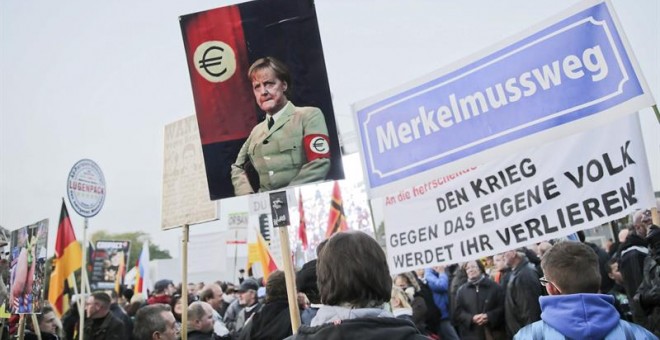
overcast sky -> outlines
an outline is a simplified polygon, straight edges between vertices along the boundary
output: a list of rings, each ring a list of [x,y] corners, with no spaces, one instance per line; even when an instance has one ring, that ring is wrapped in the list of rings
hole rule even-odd
[[[155,241],[168,249],[177,257],[179,230],[160,231],[160,220],[164,125],[195,113],[178,16],[224,6],[236,2],[199,0],[195,1],[34,1],[0,0],[0,225],[12,230],[46,218],[50,218],[49,253],[52,253],[62,197],[66,196],[66,178],[73,164],[84,157],[94,160],[103,170],[107,185],[107,197],[102,211],[90,221],[90,232],[102,229],[118,232],[141,230],[151,233]],[[498,42],[575,4],[575,0],[517,1],[360,0],[317,0],[316,7],[339,132],[347,135],[355,131],[350,105],[429,73]],[[660,2],[656,0],[616,0],[613,4],[655,98],[660,97],[660,24]],[[660,127],[651,110],[640,112],[655,192],[660,190]],[[82,237],[83,219],[69,208],[78,238]],[[356,167],[355,157],[345,165]],[[360,172],[346,171],[354,176]]]

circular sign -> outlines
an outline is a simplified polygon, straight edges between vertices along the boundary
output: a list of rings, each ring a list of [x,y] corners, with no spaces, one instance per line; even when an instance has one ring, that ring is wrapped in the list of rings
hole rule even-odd
[[[73,166],[69,174],[67,182],[67,190],[69,201],[74,210],[80,215],[84,217],[93,217],[100,211],[104,203],[106,191],[106,186],[104,176],[100,168],[94,161],[87,159],[82,159]]]
[[[236,58],[233,49],[227,44],[221,41],[208,41],[199,45],[196,49],[193,57],[196,64],[196,68],[201,76],[210,82],[216,83],[228,80],[236,72]]]

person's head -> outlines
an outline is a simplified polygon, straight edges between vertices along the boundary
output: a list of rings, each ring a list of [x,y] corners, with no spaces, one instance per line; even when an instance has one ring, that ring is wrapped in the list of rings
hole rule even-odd
[[[513,268],[517,267],[519,263],[521,263],[525,252],[520,249],[515,249],[504,252],[503,255],[506,266],[513,269]]]
[[[156,282],[154,286],[154,294],[159,295],[172,295],[176,292],[176,288],[171,280],[164,279]]]
[[[223,293],[222,288],[218,284],[215,283],[207,285],[199,294],[199,298],[201,302],[202,301],[209,303],[213,309],[217,310],[221,307],[222,303],[222,299]]]
[[[227,304],[229,304],[233,302],[237,297],[236,288],[233,284],[229,283],[228,285],[227,283],[227,290],[223,292],[223,301]]]
[[[213,329],[213,310],[210,304],[202,301],[194,301],[188,308],[188,330],[195,330],[199,331],[203,333],[210,333]]]
[[[316,270],[317,266],[317,260],[312,260],[304,265],[302,269],[296,274],[296,287],[300,293],[304,293],[311,303],[316,304],[320,303],[319,291],[318,291]]]
[[[164,304],[153,304],[140,308],[137,312],[134,321],[133,334],[135,340],[156,340],[160,339],[169,340],[177,340],[179,330],[174,317],[169,306]]]
[[[108,314],[111,301],[110,297],[107,293],[103,292],[95,292],[87,298],[85,306],[86,314],[87,318],[94,319],[104,318]]]
[[[169,306],[171,307],[172,313],[177,321],[181,321],[181,319],[183,311],[183,305],[182,296],[179,294],[174,294],[171,299],[170,302]]]
[[[316,249],[316,253],[317,257],[317,259],[323,249],[327,243],[328,239],[323,239],[318,245]]]
[[[541,262],[541,266],[545,276],[546,286],[547,290],[550,295],[564,295],[582,293],[598,293],[601,281],[601,276],[599,270],[598,258],[596,254],[589,246],[579,242],[565,241],[556,244],[548,250]]]
[[[542,258],[547,251],[552,247],[552,244],[544,241],[544,242],[539,243],[537,246],[537,255]]]
[[[401,274],[399,274],[394,278],[393,285],[401,289],[405,289],[411,286],[412,284],[409,279],[405,275]]]
[[[652,213],[650,209],[646,209],[644,210],[639,210],[634,213],[633,220],[633,224],[634,224],[636,228],[643,227],[644,227],[644,231],[646,232],[648,228],[652,225]],[[644,237],[647,235],[643,234],[640,234],[640,236]]]
[[[277,270],[269,275],[268,280],[266,284],[266,294],[265,302],[267,303],[278,300],[287,300],[287,292],[286,285],[285,276],[283,271]]]
[[[189,295],[197,295],[198,291],[197,286],[195,283],[188,283],[188,287],[187,290]]]
[[[504,257],[504,255],[502,252],[501,254],[497,254],[493,256],[494,268],[498,271],[502,271],[506,269],[507,267]]]
[[[395,276],[393,283],[396,287],[398,287],[405,291],[408,288],[412,287],[414,292],[420,291],[421,288],[418,283],[413,272],[404,272],[406,273],[401,273]]]
[[[328,241],[319,256],[317,264],[317,283],[319,288],[321,303],[334,306],[341,305],[349,305],[356,308],[377,307],[390,299],[392,282],[390,276],[385,254],[379,244],[371,237],[361,231],[348,231],[334,234]]]
[[[134,291],[131,289],[126,288],[121,290],[121,295],[119,298],[119,302],[122,304],[126,304],[130,302],[134,294]]]
[[[259,286],[255,280],[251,279],[245,279],[240,285],[238,290],[238,294],[239,304],[243,306],[251,306],[257,303],[258,299],[257,293]]]
[[[411,308],[408,295],[400,287],[393,286],[391,291],[390,304],[393,310],[394,309],[407,308]]]
[[[485,271],[485,269],[481,261],[477,260],[473,260],[465,263],[465,269],[468,280],[474,280],[479,278]]]
[[[287,97],[291,84],[291,80],[289,72],[287,68],[283,63],[272,57],[264,57],[254,62],[250,67],[248,71],[248,80],[251,81],[253,92],[257,103],[262,110],[269,114],[275,114],[286,105],[288,101]]]
[[[59,320],[52,307],[48,305],[42,307],[40,314],[36,314],[36,318],[41,332],[46,333],[54,334],[59,335],[61,328],[61,324]]]
[[[616,256],[611,258],[608,262],[608,268],[607,266],[608,273],[608,277],[613,280],[616,284],[621,285],[625,284],[621,273],[619,270],[618,259]]]

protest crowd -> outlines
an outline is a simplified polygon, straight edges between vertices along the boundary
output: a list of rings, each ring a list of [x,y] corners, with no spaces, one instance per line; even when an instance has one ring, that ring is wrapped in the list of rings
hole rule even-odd
[[[317,258],[304,264],[296,273],[297,298],[302,324],[295,335],[292,331],[285,276],[282,271],[273,271],[266,279],[252,277],[250,270],[235,283],[222,281],[190,283],[184,288],[165,278],[157,281],[147,297],[125,286],[118,295],[115,291],[96,291],[85,297],[84,339],[181,339],[183,309],[187,308],[187,339],[420,339],[656,339],[660,334],[660,229],[652,224],[650,212],[637,211],[631,225],[620,232],[618,242],[608,242],[604,248],[585,241],[583,232],[578,232],[579,240],[554,240],[508,251],[478,260],[390,275],[384,251],[372,237],[361,231],[340,231],[317,245]],[[48,304],[37,317],[38,328],[28,319],[25,339],[37,339],[35,329],[40,330],[41,339],[78,339],[79,315],[75,295],[71,307],[60,318]],[[18,325],[17,315],[9,323],[9,333],[15,335]],[[187,294],[188,306],[183,305],[182,294]]]

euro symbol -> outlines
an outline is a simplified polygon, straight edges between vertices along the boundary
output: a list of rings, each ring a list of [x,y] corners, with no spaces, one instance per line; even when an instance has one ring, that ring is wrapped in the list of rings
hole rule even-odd
[[[324,138],[318,137],[320,138],[316,138],[312,143],[313,148],[319,153],[325,153],[329,150],[327,150],[327,146],[328,146]]]
[[[205,42],[197,46],[192,57],[192,62],[197,64],[195,69],[198,74],[211,83],[217,83],[229,80],[234,74],[237,67],[236,60],[236,56],[231,46],[221,41],[214,40]]]
[[[214,72],[209,68],[216,66],[222,65],[222,58],[223,60],[222,54],[225,50],[221,47],[217,46],[211,46],[204,51],[202,59],[198,61],[200,68],[210,75],[215,77],[219,77],[227,72],[227,68],[222,68],[221,72]],[[219,50],[221,55],[217,56],[209,57],[209,53],[215,50]]]

